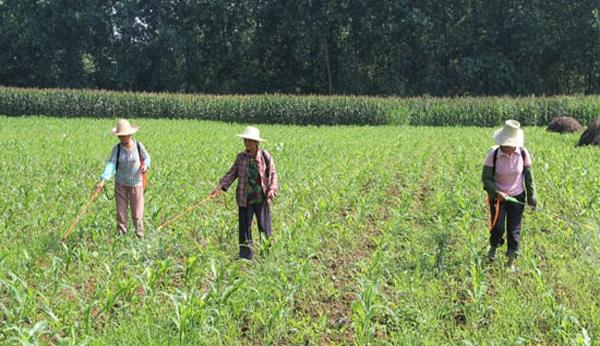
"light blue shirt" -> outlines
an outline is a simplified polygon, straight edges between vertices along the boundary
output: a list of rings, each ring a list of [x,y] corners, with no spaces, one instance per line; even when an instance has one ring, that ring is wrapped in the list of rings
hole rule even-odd
[[[139,144],[139,154],[138,151],[138,142],[134,141],[134,144],[131,150],[128,150],[123,146],[120,143],[113,148],[101,177],[102,180],[110,180],[114,174],[117,183],[128,186],[138,186],[142,184],[140,165],[141,167],[140,155],[144,162],[146,168],[149,168],[151,163],[151,159],[144,146],[140,141]],[[116,170],[117,153],[120,147],[119,160],[119,166]]]

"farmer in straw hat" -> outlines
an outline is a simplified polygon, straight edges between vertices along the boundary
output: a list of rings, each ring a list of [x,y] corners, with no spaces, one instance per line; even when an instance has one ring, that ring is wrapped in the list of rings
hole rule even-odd
[[[527,204],[535,208],[537,204],[535,185],[531,167],[532,160],[528,151],[523,147],[524,141],[524,134],[519,122],[515,120],[507,120],[503,128],[494,132],[493,140],[499,146],[491,149],[485,161],[482,174],[483,185],[488,195],[488,201],[490,208],[491,220],[497,220],[495,225],[491,225],[490,246],[487,258],[491,261],[495,260],[497,248],[504,243],[503,235],[506,227],[506,232],[508,243],[507,255],[508,259],[506,265],[510,270],[515,270],[515,261],[519,253],[520,233],[525,199],[527,199]],[[514,198],[523,204],[507,201],[508,196]]]
[[[272,156],[268,151],[259,148],[259,143],[266,141],[260,137],[259,129],[249,126],[244,129],[243,133],[237,136],[244,139],[245,151],[238,154],[234,163],[210,195],[212,197],[217,197],[222,191],[226,191],[237,177],[238,181],[236,193],[236,199],[239,209],[239,255],[241,259],[252,259],[252,246],[251,225],[254,214],[256,214],[259,231],[265,233],[266,237],[271,236],[271,219],[269,205],[277,194],[278,186],[278,180],[275,166]]]
[[[115,174],[115,190],[117,227],[120,234],[123,235],[127,232],[127,213],[128,205],[130,205],[136,233],[138,238],[143,238],[144,234],[143,214],[144,210],[144,189],[142,176],[150,166],[151,159],[143,144],[133,139],[132,135],[138,131],[139,126],[133,126],[125,119],[120,119],[117,123],[116,127],[112,129],[112,134],[119,137],[120,143],[114,146],[103,173],[97,186],[98,190],[103,188],[106,180],[108,180]]]

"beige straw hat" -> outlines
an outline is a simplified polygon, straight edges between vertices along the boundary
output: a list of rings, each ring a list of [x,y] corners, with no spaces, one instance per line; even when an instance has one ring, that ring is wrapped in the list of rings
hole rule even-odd
[[[237,136],[245,139],[248,139],[260,142],[266,142],[266,140],[261,138],[260,135],[259,129],[255,127],[249,126],[244,129],[244,130],[242,134],[238,134]]]
[[[133,125],[132,125],[125,119],[119,119],[116,126],[111,131],[113,135],[118,136],[124,136],[131,135],[135,133],[139,130],[139,126]]]
[[[501,146],[505,146],[522,147],[524,143],[524,133],[520,126],[519,122],[511,119],[506,121],[503,128],[496,130],[493,135],[493,139],[496,144]]]

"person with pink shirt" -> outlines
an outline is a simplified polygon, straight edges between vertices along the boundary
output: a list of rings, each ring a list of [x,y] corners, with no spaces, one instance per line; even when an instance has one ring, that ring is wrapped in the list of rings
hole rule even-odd
[[[499,146],[491,149],[484,163],[482,178],[484,189],[488,194],[491,214],[491,220],[498,220],[492,227],[490,237],[490,248],[488,254],[488,259],[493,262],[496,257],[496,249],[505,243],[503,237],[506,229],[507,245],[507,250],[506,254],[508,258],[506,265],[510,270],[515,270],[515,261],[519,254],[521,224],[526,202],[534,208],[538,207],[535,184],[531,167],[532,161],[530,154],[523,146],[524,142],[524,134],[519,122],[515,120],[507,120],[503,128],[495,131],[493,135],[494,142]],[[521,203],[517,203],[506,200],[507,196],[513,197]]]

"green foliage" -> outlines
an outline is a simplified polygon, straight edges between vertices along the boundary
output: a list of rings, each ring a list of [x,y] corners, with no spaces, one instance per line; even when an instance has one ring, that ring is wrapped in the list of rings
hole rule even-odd
[[[0,113],[8,115],[45,115],[65,117],[81,117],[112,118],[119,117],[197,119],[233,122],[272,123],[308,125],[340,125],[345,124],[380,125],[386,123],[386,114],[391,108],[392,103],[383,99],[343,96],[336,97],[310,96],[301,97],[284,95],[244,96],[207,96],[201,95],[124,93],[97,91],[53,90],[41,90],[6,88],[0,88]]]
[[[594,96],[583,96],[579,97],[567,96],[557,96],[555,97],[499,98],[488,98],[420,99],[420,102],[413,102],[409,108],[408,113],[409,123],[413,125],[444,126],[483,126],[488,127],[501,125],[507,119],[517,119],[524,125],[535,126],[546,126],[554,117],[563,116],[570,116],[575,118],[585,125],[600,117],[600,97]]]
[[[7,115],[42,115],[68,117],[114,118],[118,117],[214,120],[228,122],[315,125],[384,125],[471,126],[499,126],[508,118],[518,119],[523,125],[545,126],[556,116],[572,116],[584,125],[600,117],[600,96],[568,96],[513,98],[385,98],[350,96],[302,96],[280,95],[230,96],[175,94],[126,93],[103,91],[90,91],[47,89],[0,88],[0,113]]]
[[[87,1],[72,2],[0,0],[0,81],[5,85],[25,87],[82,88],[143,91],[225,94],[260,94],[265,93],[391,95],[407,97],[423,95],[448,96],[594,94],[600,93],[600,29],[597,0],[555,0],[550,2],[402,0],[333,0],[282,2],[275,0],[150,1],[124,0],[109,2]]]
[[[89,195],[116,139],[107,134],[115,119],[63,119],[39,117],[0,117],[0,179],[0,344],[287,345],[406,345],[487,344],[594,345],[600,334],[600,306],[594,303],[600,295],[600,258],[598,172],[597,148],[574,148],[578,135],[556,135],[534,127],[525,128],[526,145],[532,154],[542,212],[525,212],[517,273],[505,272],[501,248],[498,263],[486,264],[485,259],[489,237],[479,170],[491,144],[491,129],[390,126],[352,126],[312,127],[260,125],[261,133],[269,141],[264,145],[274,156],[282,188],[272,207],[274,236],[257,248],[253,262],[237,261],[237,218],[233,190],[226,194],[228,209],[222,200],[214,200],[159,232],[161,222],[207,196],[244,146],[236,135],[244,126],[196,120],[130,119],[142,127],[135,137],[144,142],[153,158],[145,200],[146,238],[140,241],[132,234],[117,236],[113,201],[100,196],[66,243],[59,240]]]

